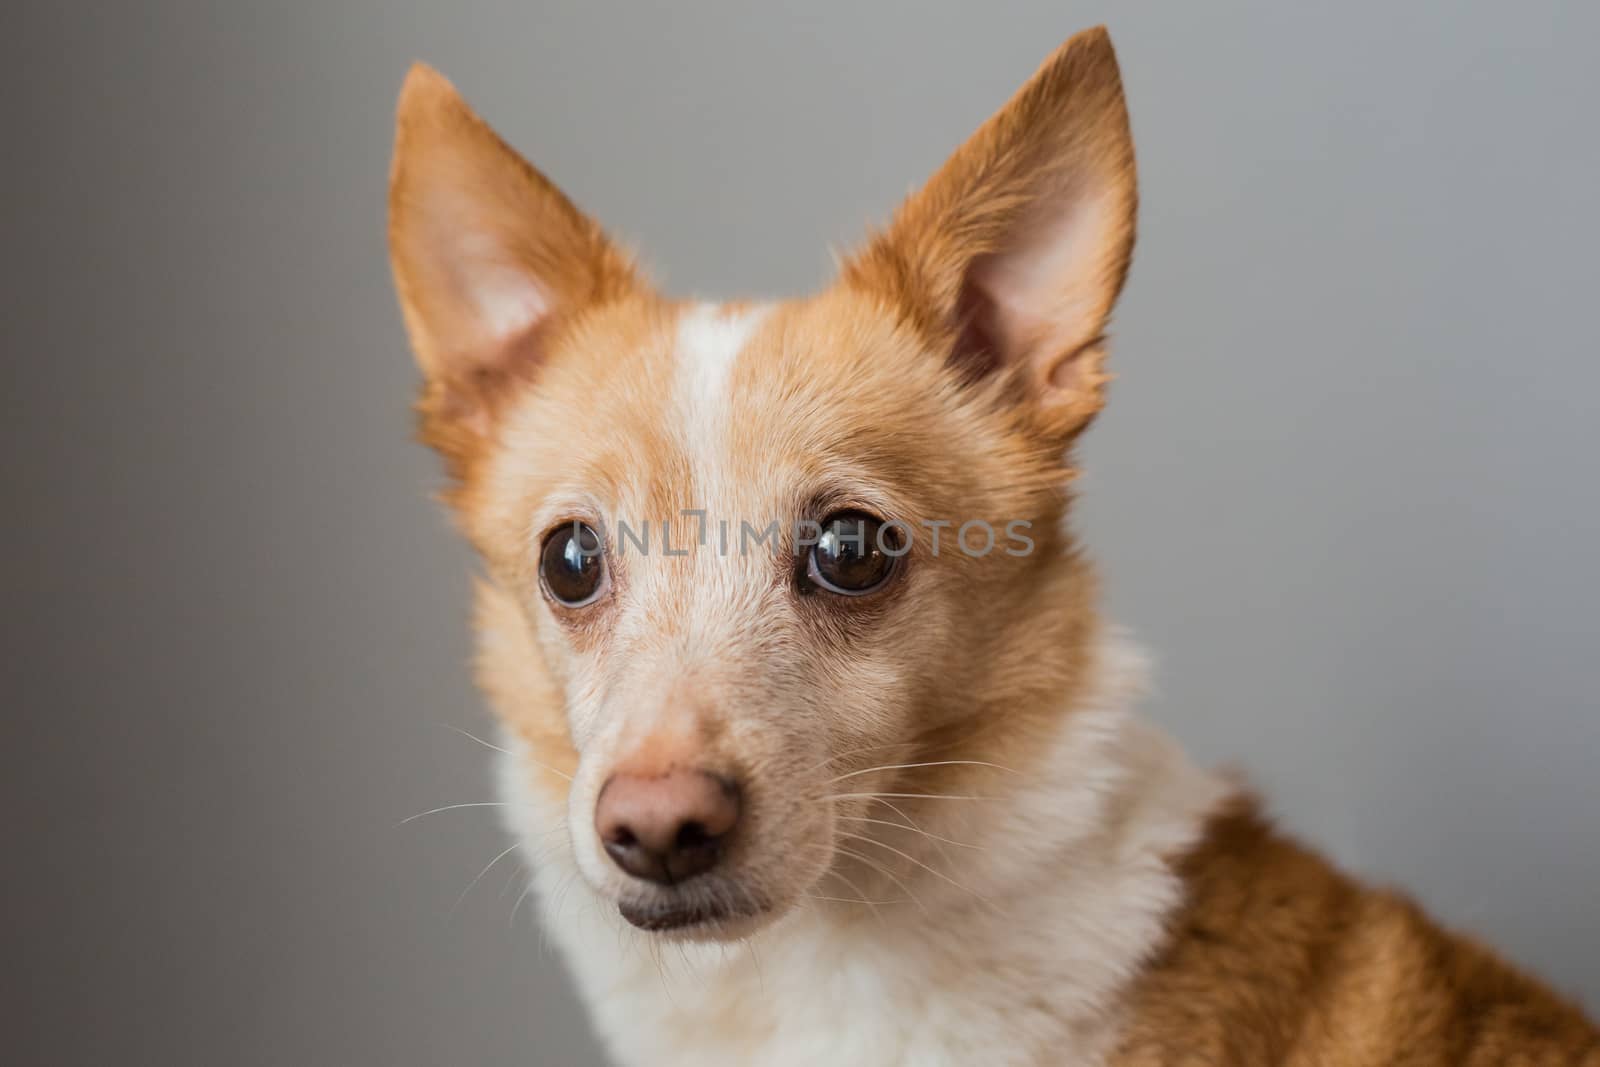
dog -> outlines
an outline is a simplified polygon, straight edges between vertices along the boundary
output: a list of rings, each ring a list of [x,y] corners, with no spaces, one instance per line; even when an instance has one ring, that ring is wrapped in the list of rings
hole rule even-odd
[[[815,295],[789,302],[705,304],[664,298],[596,223],[494,134],[436,71],[417,65],[401,91],[389,204],[391,258],[405,323],[423,375],[419,433],[445,460],[448,506],[485,565],[475,593],[479,680],[504,730],[498,780],[507,819],[531,863],[537,902],[612,1056],[626,1065],[1600,1064],[1600,1035],[1581,1010],[1468,939],[1443,931],[1402,895],[1364,887],[1274,829],[1244,785],[1198,766],[1135,711],[1144,673],[1139,650],[1099,616],[1095,571],[1067,528],[1076,440],[1106,403],[1107,326],[1134,249],[1135,161],[1118,66],[1105,30],[1070,38]]]

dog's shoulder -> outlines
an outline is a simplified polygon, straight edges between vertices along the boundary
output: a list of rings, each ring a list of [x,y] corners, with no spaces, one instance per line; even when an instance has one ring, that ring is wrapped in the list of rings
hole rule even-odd
[[[1253,797],[1241,794],[1211,818],[1203,837],[1176,865],[1186,889],[1185,904],[1173,914],[1166,944],[1132,989],[1117,1067],[1178,1063],[1283,1064],[1558,1064],[1600,1065],[1600,1034],[1580,1010],[1474,942],[1443,930],[1403,895],[1367,888],[1273,828]]]

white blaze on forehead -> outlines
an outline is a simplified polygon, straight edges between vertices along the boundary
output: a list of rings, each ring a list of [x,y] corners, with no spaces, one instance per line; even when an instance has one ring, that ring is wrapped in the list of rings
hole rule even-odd
[[[710,491],[717,481],[714,473],[723,452],[731,398],[729,382],[734,364],[769,309],[762,305],[738,310],[722,304],[701,303],[685,311],[679,320],[676,342],[678,368],[676,384],[680,430],[688,456],[701,477],[700,484]],[[716,504],[712,500],[696,500],[685,506],[711,508]]]

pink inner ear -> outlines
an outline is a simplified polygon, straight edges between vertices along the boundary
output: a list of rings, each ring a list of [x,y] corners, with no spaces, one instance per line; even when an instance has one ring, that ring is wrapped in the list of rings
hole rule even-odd
[[[1032,361],[1038,382],[1069,385],[1077,379],[1058,375],[1058,364],[1098,336],[1115,290],[1108,259],[1116,243],[1114,202],[1108,195],[1084,195],[1065,190],[1047,198],[1014,227],[1011,242],[996,252],[975,259],[968,271],[958,310],[963,326],[956,361],[977,376],[1005,367]]]
[[[535,328],[552,309],[545,293],[528,274],[504,265],[493,265],[480,268],[474,277],[466,281],[484,337],[494,346],[512,343]]]
[[[514,261],[514,251],[507,246],[513,236],[495,231],[492,220],[483,218],[453,190],[448,190],[435,201],[431,218],[433,268],[439,271],[444,283],[442,291],[434,294],[451,311],[449,329],[456,334],[458,351],[478,363],[494,360],[535,327],[552,310],[549,295],[530,270]]]

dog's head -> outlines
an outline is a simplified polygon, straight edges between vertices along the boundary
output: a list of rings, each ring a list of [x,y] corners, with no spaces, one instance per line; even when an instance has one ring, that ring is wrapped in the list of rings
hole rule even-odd
[[[448,498],[488,568],[486,673],[502,717],[532,748],[527,775],[565,793],[573,849],[585,878],[635,925],[693,936],[733,936],[803,900],[850,856],[890,874],[904,843],[871,857],[875,800],[903,811],[966,788],[998,764],[1017,770],[1044,734],[1035,709],[1061,707],[1081,671],[1091,624],[1089,579],[1062,531],[1071,442],[1103,404],[1105,327],[1130,258],[1136,196],[1132,150],[1115,56],[1105,32],[1075,36],[919,190],[818,296],[774,305],[693,305],[662,298],[595,223],[501,141],[435,72],[416,68],[402,92],[390,208],[391,251],[407,326],[424,375],[423,436],[445,456],[453,482]]]

